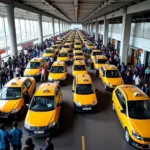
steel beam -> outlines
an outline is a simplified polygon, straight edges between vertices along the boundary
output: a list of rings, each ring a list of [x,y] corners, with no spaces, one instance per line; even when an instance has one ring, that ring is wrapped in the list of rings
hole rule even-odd
[[[150,10],[150,0],[148,0],[143,2],[142,2],[128,7],[127,10],[127,14],[131,14],[140,12],[145,11],[146,11]]]
[[[78,0],[74,0],[74,6],[75,12],[76,24],[78,21]]]

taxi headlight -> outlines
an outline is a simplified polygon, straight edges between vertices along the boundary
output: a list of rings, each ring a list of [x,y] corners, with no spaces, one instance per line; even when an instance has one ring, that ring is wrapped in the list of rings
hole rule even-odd
[[[113,85],[109,83],[106,85],[111,86]]]
[[[18,112],[18,108],[15,109],[11,111],[12,114]]]
[[[93,106],[97,105],[97,100],[95,100],[92,105]]]
[[[142,137],[137,133],[134,131],[132,131],[132,135],[137,139],[139,140],[143,140],[143,137]]]
[[[30,129],[30,127],[29,123],[25,122],[25,126],[24,124],[25,128]]]
[[[47,77],[49,78],[47,79],[51,81],[53,79],[51,77]]]
[[[81,106],[80,102],[76,101],[75,103],[77,106]]]
[[[55,124],[55,121],[51,122],[48,126],[48,128],[50,128],[54,126],[55,126],[56,122]]]

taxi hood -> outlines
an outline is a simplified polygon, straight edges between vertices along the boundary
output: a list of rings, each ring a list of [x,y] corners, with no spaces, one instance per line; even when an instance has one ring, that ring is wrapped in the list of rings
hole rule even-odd
[[[74,97],[76,101],[77,101],[82,105],[88,105],[93,104],[96,99],[97,101],[96,95],[94,92],[93,94],[89,94],[85,95],[75,94],[75,97]]]
[[[66,72],[62,73],[49,73],[49,77],[53,79],[61,79],[65,77],[66,76],[65,73]]]
[[[85,71],[73,71],[73,75],[75,76],[76,75],[83,74],[87,74],[87,70],[83,70]]]
[[[28,75],[34,75],[38,73],[40,73],[40,68],[38,69],[25,69],[24,73]]]
[[[68,61],[70,59],[67,57],[58,57],[56,58],[60,61]]]
[[[143,120],[139,119],[141,120],[133,119],[130,118],[129,120],[132,128],[134,128],[132,129],[143,137],[146,138],[150,138],[150,129],[149,131],[150,127],[150,120],[149,119],[145,120]]]
[[[41,110],[41,112],[29,110],[28,111],[25,122],[29,123],[30,126],[47,126],[52,122],[54,121],[56,111],[54,110],[43,112]]]
[[[10,112],[14,109],[16,109],[19,103],[20,99],[16,99],[18,100],[0,100],[0,111],[2,112],[6,112],[6,113]]]
[[[123,83],[123,81],[122,77],[117,77],[119,78],[107,78],[107,82],[108,82],[113,85],[119,85]]]

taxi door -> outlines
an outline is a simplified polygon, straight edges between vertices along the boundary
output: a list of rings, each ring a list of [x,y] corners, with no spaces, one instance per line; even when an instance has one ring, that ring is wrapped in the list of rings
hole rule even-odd
[[[57,106],[56,107],[56,120],[58,121],[60,116],[62,104],[62,93],[59,85],[56,90],[56,102]]]
[[[30,97],[31,99],[34,93],[35,87],[35,86],[29,78],[25,83],[28,91],[28,93]]]
[[[126,107],[126,101],[124,96],[120,90],[118,89],[116,89],[115,94],[113,96],[115,109],[119,119],[123,127],[125,127],[127,123]]]

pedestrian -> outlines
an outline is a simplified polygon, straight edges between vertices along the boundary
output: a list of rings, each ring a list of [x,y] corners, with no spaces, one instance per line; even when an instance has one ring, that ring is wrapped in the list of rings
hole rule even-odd
[[[135,79],[135,85],[140,88],[141,80],[140,76],[138,74],[137,77]]]
[[[10,141],[8,132],[5,130],[4,125],[2,122],[0,125],[0,150],[9,150],[10,148],[9,141]]]
[[[16,76],[16,77],[20,77],[20,68],[17,66],[15,70]]]
[[[145,74],[146,82],[149,82],[150,72],[150,67],[147,67],[145,71]]]
[[[24,71],[24,69],[23,64],[20,68],[20,73],[21,77],[23,77]]]
[[[142,85],[142,91],[146,94],[148,95],[149,93],[148,84],[146,82],[143,87]]]
[[[47,138],[46,140],[46,144],[47,144],[45,148],[43,149],[46,150],[54,150],[54,146],[52,142],[51,143],[51,138]]]
[[[14,76],[12,68],[9,68],[9,80],[13,79]]]
[[[24,145],[23,149],[34,150],[35,146],[35,144],[33,142],[32,138],[28,137],[25,141],[25,147]]]
[[[42,66],[41,71],[41,82],[45,81],[43,82],[45,82],[46,75],[46,71],[44,67],[45,66]]]
[[[21,129],[18,128],[18,124],[15,120],[15,122],[13,122],[12,126],[13,124],[13,129],[10,131],[9,136],[10,134],[10,139],[13,150],[21,150],[22,145],[21,140],[23,134]]]
[[[142,65],[141,66],[141,61],[139,61],[137,66],[138,68],[139,70],[140,68]]]

